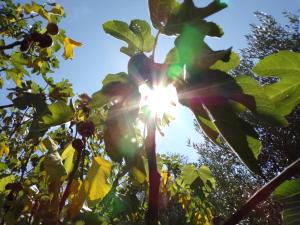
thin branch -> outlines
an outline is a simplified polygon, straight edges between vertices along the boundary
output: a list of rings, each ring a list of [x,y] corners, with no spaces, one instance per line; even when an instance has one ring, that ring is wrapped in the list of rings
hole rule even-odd
[[[158,209],[159,191],[160,179],[160,175],[157,170],[156,153],[155,132],[156,131],[155,126],[155,118],[153,118],[148,122],[147,129],[147,135],[145,144],[145,148],[148,160],[149,172],[149,193],[148,206],[148,210],[145,217],[146,225],[157,225],[158,223]]]
[[[274,178],[259,190],[246,202],[244,206],[243,206],[226,221],[223,225],[234,225],[239,223],[243,218],[247,216],[249,212],[253,210],[257,205],[266,200],[269,196],[279,185],[285,181],[298,173],[299,173],[300,163],[300,158],[299,158],[285,169],[283,172]]]
[[[6,105],[1,105],[0,108],[1,109],[12,107],[15,105],[13,104],[8,104]]]
[[[0,46],[0,51],[8,49],[11,49],[15,47],[16,46],[20,45],[22,42],[23,41],[16,41],[12,43],[4,46]]]
[[[153,47],[153,51],[150,57],[150,60],[151,58],[153,62],[154,61],[156,48],[158,40],[160,34],[160,30],[159,30],[155,38],[154,44]]]

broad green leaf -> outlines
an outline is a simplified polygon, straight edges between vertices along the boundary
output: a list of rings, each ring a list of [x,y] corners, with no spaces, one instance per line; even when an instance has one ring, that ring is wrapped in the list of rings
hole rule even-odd
[[[70,38],[65,37],[64,40],[64,53],[63,55],[65,59],[72,59],[74,56],[73,50],[75,47],[79,47],[83,45],[79,42],[75,41]]]
[[[293,52],[289,51],[283,51],[270,55],[265,58],[258,63],[253,69],[253,70],[257,75],[265,77],[278,77],[280,80],[274,84],[266,85],[265,88],[267,94],[275,105],[278,112],[284,115],[287,115],[292,112],[295,107],[300,103],[300,63],[300,53]]]
[[[121,73],[113,74],[108,74],[104,79],[102,82],[103,86],[105,86],[113,82],[117,82],[126,83],[128,82],[128,75],[124,72],[119,72]]]
[[[45,126],[50,127],[62,124],[70,121],[72,118],[74,114],[74,112],[73,108],[62,101],[58,101],[48,106],[48,112],[44,115],[41,118],[42,124]]]
[[[104,105],[108,103],[109,99],[103,92],[101,89],[100,91],[98,91],[92,94],[91,101],[89,104],[91,108],[100,108],[104,106]]]
[[[122,96],[123,97],[127,96],[127,95],[133,91],[133,86],[128,83],[128,75],[123,72],[119,72],[121,73],[113,74],[108,74],[104,79],[102,82],[103,86],[101,90],[96,92],[92,95],[92,99],[90,103],[89,103],[92,108],[100,108],[102,107],[109,102],[110,102],[112,97]]]
[[[74,165],[74,155],[76,155],[76,150],[73,148],[72,143],[71,143],[66,146],[66,147],[63,151],[61,157],[62,160],[64,164],[65,169],[68,175],[69,174],[72,172]]]
[[[204,183],[205,184],[207,184],[209,181],[210,183],[214,189],[215,187],[216,182],[215,180],[210,169],[206,166],[202,165],[198,171],[199,176]]]
[[[283,204],[284,211],[283,212],[283,224],[286,225],[296,225],[300,224],[300,209],[299,211],[300,205],[300,180],[298,177],[298,179],[286,181],[279,186],[272,194],[275,201],[278,201]]]
[[[207,69],[220,59],[225,62],[229,62],[231,52],[231,48],[223,51],[213,51],[204,41],[205,34],[200,30],[196,27],[188,24],[182,29],[182,33],[175,41],[175,45],[177,49],[181,64],[186,65],[187,69],[193,68],[202,69],[200,70]]]
[[[133,125],[137,117],[138,112],[135,108],[129,107],[121,103],[119,103],[111,107],[108,113],[108,117],[106,121],[106,128],[104,131],[104,136],[105,150],[108,155],[112,160],[116,162],[120,162],[125,157],[126,162],[130,163],[134,161],[138,148],[137,143],[132,141],[133,138],[136,138],[135,133],[134,127]]]
[[[216,70],[200,70],[190,74],[190,78],[188,79],[189,85],[187,89],[183,89],[180,101],[183,104],[187,106],[193,111],[203,130],[215,143],[219,143],[219,137],[220,135],[239,156],[250,169],[254,172],[259,173],[259,169],[257,163],[257,158],[260,152],[261,144],[255,131],[248,123],[240,118],[236,109],[232,106],[231,101],[233,94],[244,95],[241,89],[233,78],[226,73]]]
[[[227,72],[233,69],[239,65],[240,63],[240,59],[237,53],[231,52],[230,56],[230,60],[227,62],[225,62],[221,60],[216,61],[210,68],[210,69],[224,71],[222,72]]]
[[[187,165],[182,168],[182,170],[181,175],[184,183],[188,185],[190,185],[197,179],[199,175],[198,176],[197,170],[194,165]]]
[[[87,195],[87,201],[89,206],[94,205],[106,196],[106,194],[110,191],[111,187],[107,180],[111,172],[111,166],[112,166],[110,162],[99,156],[100,157],[94,157],[91,167],[88,172],[84,182],[83,185],[84,190]]]
[[[211,119],[214,123],[216,127],[220,134],[231,148],[252,171],[258,174],[260,170],[258,166],[257,159],[260,152],[262,146],[259,140],[258,141],[258,136],[252,127],[246,122],[239,118],[229,104],[225,103],[226,104],[218,107],[206,104],[205,108]]]
[[[5,186],[10,183],[13,183],[15,181],[15,177],[14,175],[10,175],[5,177],[4,177],[0,179],[0,193],[5,191]]]
[[[235,95],[233,99],[234,100],[239,102],[247,107],[254,113],[264,122],[266,122],[272,125],[280,125],[287,126],[288,124],[287,120],[279,113],[277,109],[269,98],[266,94],[263,87],[259,86],[259,84],[252,78],[248,76],[240,76],[235,79],[237,83],[242,89],[244,94],[253,97],[253,102],[247,100],[244,95]],[[242,100],[245,99],[246,101]]]
[[[153,25],[156,29],[161,30],[162,30],[165,25],[170,17],[172,12],[178,5],[179,4],[175,1],[177,0],[148,0],[149,7],[151,19]]]
[[[168,35],[172,35],[176,34],[181,33],[182,28],[188,23],[193,23],[204,33],[209,34],[212,36],[221,36],[223,33],[219,27],[213,23],[208,23],[205,21],[203,19],[223,9],[228,5],[219,1],[214,1],[205,7],[196,7],[192,0],[186,0],[181,4],[174,0],[165,0],[167,1],[159,0],[149,0],[149,5],[151,20],[154,27],[159,30],[163,33]]]
[[[151,29],[147,22],[142,20],[132,20],[130,24],[120,21],[116,20],[112,20],[107,22],[103,24],[103,28],[105,32],[121,40],[125,41],[128,45],[128,47],[122,47],[121,50],[124,53],[132,57],[135,53],[142,52],[149,52],[153,50],[155,39],[151,33]]]

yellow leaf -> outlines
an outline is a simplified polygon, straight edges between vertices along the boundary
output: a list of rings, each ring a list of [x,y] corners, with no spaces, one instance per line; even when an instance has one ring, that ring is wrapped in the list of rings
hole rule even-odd
[[[49,15],[45,9],[40,5],[34,2],[32,2],[31,6],[30,4],[26,4],[24,7],[25,12],[28,14],[33,13],[31,12],[37,13],[41,16],[49,21],[51,20]]]
[[[80,187],[78,194],[75,194],[68,210],[68,217],[73,218],[78,214],[84,203],[87,200],[88,203],[93,205],[99,201],[104,198],[111,188],[111,185],[107,182],[107,178],[111,171],[111,162],[107,161],[101,157],[95,157],[85,179],[84,183]]]
[[[83,185],[84,185],[85,193],[87,193],[87,201],[89,205],[93,205],[105,197],[108,192],[110,191],[111,187],[111,186],[107,181],[108,176],[110,175],[111,169],[111,163],[101,157],[95,157],[93,160],[92,165],[90,169],[87,174],[86,178]]]
[[[71,174],[69,173],[73,170],[74,162],[73,164],[74,155],[76,151],[73,147],[72,144],[72,143],[68,144],[67,146],[62,153],[61,158],[64,164],[65,169],[68,175],[69,174]]]
[[[79,42],[77,42],[71,39],[66,37],[65,39],[64,37],[64,53],[63,55],[65,59],[72,59],[74,55],[73,50],[76,47],[80,47],[82,44]]]
[[[8,146],[7,143],[3,142],[1,143],[0,144],[0,159],[3,155],[4,154],[7,156],[8,155],[10,151]]]
[[[64,14],[64,10],[62,6],[58,4],[56,4],[51,11],[53,14],[58,14],[56,15],[64,16],[65,12]]]
[[[161,173],[161,174],[163,181],[163,185],[166,185],[169,179],[170,175],[168,171],[167,170],[163,170]]]
[[[74,196],[70,205],[67,212],[68,216],[68,217],[73,218],[78,214],[83,205],[85,200],[86,200],[86,195],[85,191],[83,187],[83,185],[81,185],[81,186],[78,193],[74,195]]]

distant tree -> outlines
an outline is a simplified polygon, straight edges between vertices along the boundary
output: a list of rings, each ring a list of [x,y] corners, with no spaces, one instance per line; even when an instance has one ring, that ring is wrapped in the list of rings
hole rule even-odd
[[[300,25],[299,15],[288,12],[284,12],[283,14],[288,21],[288,23],[284,25],[280,24],[274,17],[265,13],[256,11],[254,14],[257,18],[260,24],[250,24],[250,34],[245,35],[247,42],[247,47],[240,50],[241,64],[233,72],[233,74],[254,74],[251,70],[257,61],[273,53],[275,53],[281,50],[290,50],[298,52],[300,51],[300,44],[299,23]]]
[[[216,180],[216,188],[209,196],[208,200],[213,206],[216,220],[222,220],[230,216],[235,211],[240,208],[255,191],[264,185],[265,181],[260,177],[253,175],[241,161],[226,145],[218,146],[214,145],[208,138],[204,137],[206,140],[202,143],[189,143],[190,146],[197,150],[200,156],[198,161],[199,165],[205,164],[210,168]],[[278,225],[282,224],[280,212],[281,209],[279,205],[270,200],[268,200],[261,205],[245,219],[238,224],[243,225]]]

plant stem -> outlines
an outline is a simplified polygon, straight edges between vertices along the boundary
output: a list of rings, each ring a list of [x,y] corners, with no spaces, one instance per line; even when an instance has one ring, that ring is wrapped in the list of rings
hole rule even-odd
[[[15,105],[13,104],[9,104],[7,105],[1,105],[0,108],[1,109],[12,107]]]
[[[72,184],[72,182],[74,178],[79,165],[82,153],[77,151],[77,157],[75,162],[74,165],[73,169],[68,178],[68,182],[62,197],[60,202],[59,209],[59,214],[60,214],[65,204],[65,202],[68,197],[70,193],[70,189]]]
[[[254,194],[243,206],[226,221],[223,225],[233,225],[237,224],[251,211],[259,204],[263,201],[267,199],[272,192],[282,183],[293,176],[299,173],[300,162],[300,158],[299,158],[285,169],[284,170],[284,171],[270,181]]]
[[[146,225],[157,225],[158,223],[158,209],[159,191],[160,179],[160,175],[157,170],[156,154],[155,133],[156,129],[155,128],[155,119],[153,118],[148,122],[147,129],[147,135],[145,143],[145,148],[148,160],[149,172],[149,190],[148,209],[145,220],[146,221]]]
[[[156,48],[158,40],[160,33],[160,31],[158,31],[157,35],[156,35],[153,47],[153,51],[150,57],[150,60],[151,58],[153,62],[154,61]]]

